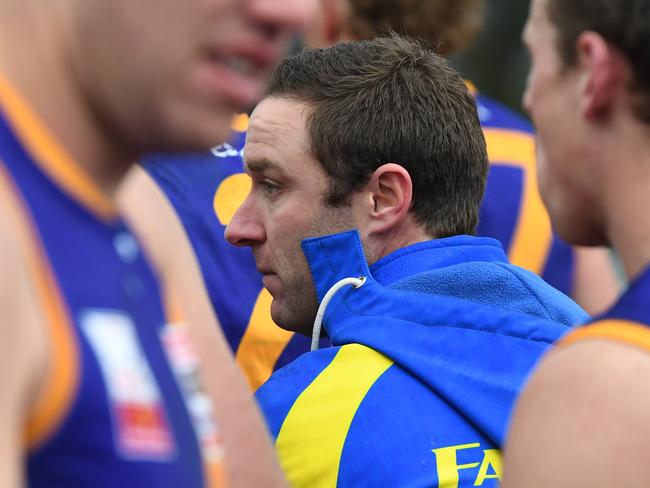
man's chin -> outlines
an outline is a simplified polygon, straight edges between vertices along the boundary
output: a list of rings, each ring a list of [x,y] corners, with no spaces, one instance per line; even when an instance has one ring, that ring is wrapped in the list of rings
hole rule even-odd
[[[262,283],[269,293],[274,299],[278,296],[281,289],[281,283],[279,277],[275,274],[265,274],[262,278]]]
[[[311,338],[313,327],[313,319],[297,320],[298,314],[290,311],[283,308],[280,302],[274,298],[271,305],[271,318],[277,326],[287,331],[297,333]]]

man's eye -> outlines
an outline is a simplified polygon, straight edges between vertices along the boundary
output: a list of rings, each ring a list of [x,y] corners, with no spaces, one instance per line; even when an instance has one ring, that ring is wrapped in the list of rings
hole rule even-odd
[[[266,180],[261,183],[263,187],[264,191],[267,196],[272,196],[278,192],[280,188],[278,185],[272,182]]]

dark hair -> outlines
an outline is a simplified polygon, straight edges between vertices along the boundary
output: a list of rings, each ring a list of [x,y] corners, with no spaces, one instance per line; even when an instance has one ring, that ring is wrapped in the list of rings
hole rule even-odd
[[[326,196],[326,203],[333,206],[349,205],[351,192],[362,189],[378,166],[390,162],[399,163],[410,173],[413,184],[413,202],[410,210],[419,224],[425,226],[427,233],[439,237],[473,233],[478,221],[478,212],[484,189],[488,164],[484,137],[479,122],[475,101],[461,78],[442,58],[415,41],[395,36],[339,45],[331,48],[307,50],[282,62],[275,72],[269,92],[270,96],[294,99],[312,106],[306,122],[311,141],[311,150],[330,178],[330,187]]]
[[[565,65],[574,66],[577,61],[576,41],[583,31],[595,31],[626,57],[632,68],[635,78],[632,89],[638,96],[635,108],[638,116],[650,124],[650,0],[549,0],[547,5],[549,18],[556,28],[558,35],[558,50]]]
[[[356,39],[367,39],[391,31],[421,39],[442,54],[447,55],[457,51],[469,44],[482,27],[484,22],[484,0],[349,0],[350,12],[348,29]]]

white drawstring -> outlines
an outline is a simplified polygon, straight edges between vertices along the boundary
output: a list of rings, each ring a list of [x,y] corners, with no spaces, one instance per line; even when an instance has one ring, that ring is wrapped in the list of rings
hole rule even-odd
[[[360,288],[366,282],[366,276],[356,278],[348,277],[339,281],[332,286],[325,295],[318,309],[313,328],[311,347],[311,351],[315,351],[319,349],[319,342],[324,315],[329,302],[338,291],[345,286],[350,285],[354,285],[355,288]]]

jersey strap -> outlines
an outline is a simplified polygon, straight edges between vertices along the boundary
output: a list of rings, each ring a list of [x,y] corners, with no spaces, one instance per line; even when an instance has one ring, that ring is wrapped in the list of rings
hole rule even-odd
[[[524,177],[521,206],[516,227],[508,253],[511,263],[525,268],[539,275],[543,272],[552,240],[551,223],[538,191],[535,164],[535,152],[534,139],[530,134],[508,130],[489,128],[484,128],[488,154],[491,164],[514,166],[523,170]]]
[[[26,261],[34,290],[45,320],[45,329],[50,336],[51,346],[50,355],[44,383],[28,415],[24,432],[24,439],[28,450],[32,451],[42,444],[63,422],[76,397],[80,373],[78,345],[71,320],[60,290],[56,283],[49,263],[36,235],[36,231],[25,206],[4,165],[0,160],[0,205],[5,209],[5,213],[11,220]]]
[[[0,104],[17,135],[27,148],[36,164],[61,188],[95,214],[105,220],[117,218],[117,210],[113,202],[105,196],[87,173],[82,169],[42,122],[27,103],[1,75],[0,77]]]
[[[564,339],[559,342],[559,346],[566,346],[587,340],[600,339],[614,341],[629,345],[635,346],[650,352],[650,328],[643,324],[636,322],[624,320],[602,320],[578,329],[567,335]]]

